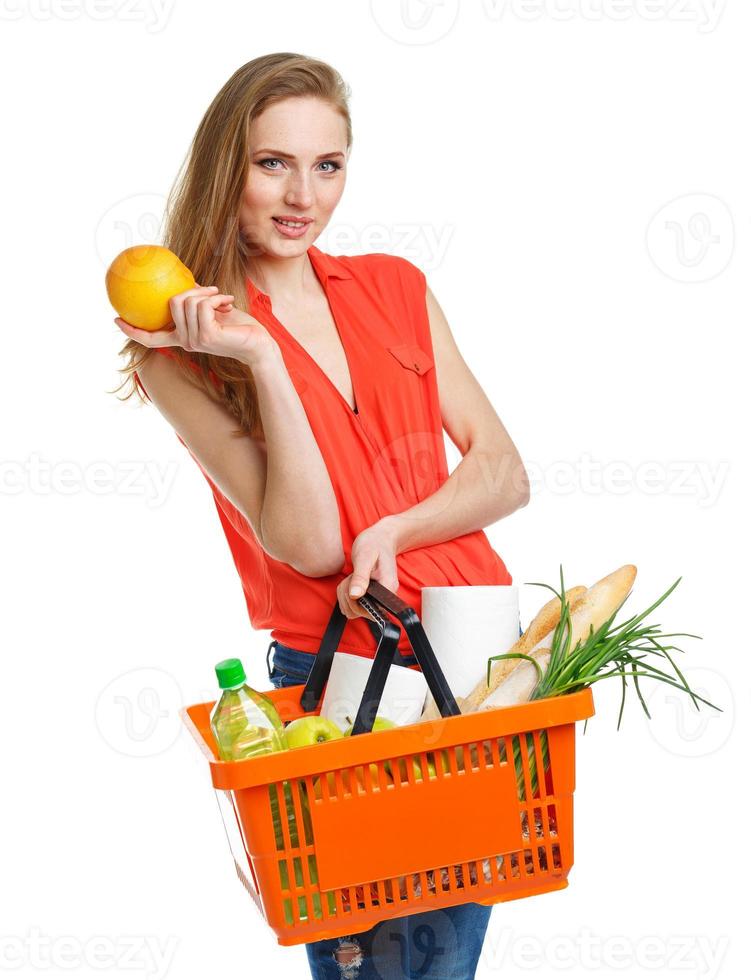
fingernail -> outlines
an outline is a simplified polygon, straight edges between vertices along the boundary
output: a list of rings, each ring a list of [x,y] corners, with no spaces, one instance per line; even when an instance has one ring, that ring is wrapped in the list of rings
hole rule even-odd
[[[356,597],[361,595],[363,591],[361,587],[355,586],[350,589],[350,596]]]

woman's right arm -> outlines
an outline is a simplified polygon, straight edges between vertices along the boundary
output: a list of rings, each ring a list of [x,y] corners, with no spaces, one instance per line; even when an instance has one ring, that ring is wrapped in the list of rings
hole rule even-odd
[[[238,426],[237,419],[187,379],[170,356],[150,356],[137,373],[148,395],[222,493],[246,517],[263,549],[271,556],[314,578],[338,573],[344,562],[337,502],[327,470],[302,405],[286,369],[278,345],[271,344],[263,356],[249,360],[255,382],[265,441],[231,434]]]

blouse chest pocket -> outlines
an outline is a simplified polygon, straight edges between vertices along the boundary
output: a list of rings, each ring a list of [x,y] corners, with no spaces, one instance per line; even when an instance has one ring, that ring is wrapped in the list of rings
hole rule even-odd
[[[433,367],[434,363],[432,357],[421,346],[414,344],[404,344],[387,347],[389,351],[403,367],[408,369],[419,375],[423,375]]]

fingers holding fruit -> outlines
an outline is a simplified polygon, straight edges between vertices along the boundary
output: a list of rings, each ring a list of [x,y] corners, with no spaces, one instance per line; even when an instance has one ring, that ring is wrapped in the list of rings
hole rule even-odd
[[[171,297],[169,304],[173,319],[177,341],[186,351],[208,353],[216,353],[216,335],[223,325],[218,318],[231,309],[234,296],[230,294],[219,294],[217,286],[197,287]]]
[[[113,322],[130,338],[136,341],[143,346],[157,348],[155,347],[181,346],[176,342],[174,328],[159,330],[149,330],[137,327],[120,317],[116,317]]]
[[[191,272],[173,252],[160,246],[134,246],[117,255],[107,272],[106,286],[109,299],[118,314],[115,323],[126,335],[147,347],[179,346],[188,351],[237,358],[254,367],[279,353],[278,345],[269,332],[259,321],[235,306],[233,294],[221,294],[216,285],[204,286],[196,283]]]
[[[203,287],[196,286],[169,298],[168,307],[172,318],[170,324],[159,330],[144,329],[136,326],[121,317],[115,318],[115,322],[125,334],[147,347],[179,346],[188,351],[202,351],[200,330],[202,325],[205,337],[216,318],[216,314],[226,314],[232,310],[234,296],[227,294],[219,294],[216,286]]]

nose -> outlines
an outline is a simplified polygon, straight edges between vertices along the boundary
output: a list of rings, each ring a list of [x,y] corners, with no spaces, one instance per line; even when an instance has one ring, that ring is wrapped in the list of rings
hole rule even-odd
[[[299,171],[290,175],[285,192],[285,203],[294,208],[301,210],[309,208],[313,201],[312,179],[309,174],[303,171]]]

